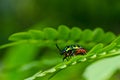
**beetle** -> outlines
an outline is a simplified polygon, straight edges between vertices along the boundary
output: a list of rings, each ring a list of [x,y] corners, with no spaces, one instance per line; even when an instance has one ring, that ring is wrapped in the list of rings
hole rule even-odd
[[[64,55],[63,60],[63,62],[66,58],[67,62],[71,57],[72,56],[81,55],[85,55],[87,51],[83,48],[77,44],[71,45],[65,47],[61,50],[57,44],[56,45],[56,46],[60,52],[60,55]]]

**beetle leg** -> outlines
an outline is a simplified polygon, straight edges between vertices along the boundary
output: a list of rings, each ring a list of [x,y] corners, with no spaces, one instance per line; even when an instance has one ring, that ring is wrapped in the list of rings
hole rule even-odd
[[[63,59],[63,62],[66,58],[66,55]]]
[[[68,62],[68,55],[66,53],[64,57],[63,60],[64,62],[65,58]]]
[[[75,54],[75,50],[72,50],[70,54],[70,57],[75,55],[74,52]]]

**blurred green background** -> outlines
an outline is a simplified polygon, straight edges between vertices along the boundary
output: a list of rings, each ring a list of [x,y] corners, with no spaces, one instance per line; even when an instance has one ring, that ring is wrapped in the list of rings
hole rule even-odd
[[[0,0],[0,45],[7,43],[8,43],[8,37],[12,34],[18,32],[25,31],[31,29],[42,29],[46,27],[51,27],[56,28],[60,25],[65,25],[71,28],[71,27],[76,26],[82,28],[80,29],[84,29],[88,28],[93,29],[97,27],[101,27],[102,28],[106,31],[111,31],[115,33],[115,34],[119,34],[120,26],[120,0]],[[49,51],[44,51],[47,47],[39,48],[31,44],[23,44],[7,49],[0,50],[0,60],[4,61],[6,66],[5,67],[4,74],[2,74],[2,79],[0,75],[0,80],[14,80],[18,79],[19,80],[23,79],[32,75],[41,69],[47,69],[61,61],[61,57],[58,57],[58,54],[56,54],[57,51],[55,47],[51,48],[52,49],[47,48],[48,50]],[[86,65],[81,66],[81,64],[71,67],[61,73],[66,73],[64,72],[68,71],[67,74],[71,73],[73,72],[77,74],[81,74],[83,72],[79,72],[75,70],[77,68],[78,70],[80,65],[81,67],[80,71],[85,66],[89,64],[87,63],[81,63]],[[74,75],[72,79],[73,80],[74,78],[77,80],[78,75]],[[49,57],[47,53],[50,51],[52,57]],[[26,66],[29,67],[34,66],[28,70],[27,71]],[[67,76],[65,80],[71,80]],[[44,56],[43,54],[37,54],[42,52],[44,52]],[[63,80],[64,80],[65,76],[62,76]],[[58,61],[55,61],[56,59],[55,60],[56,56]],[[2,65],[2,61],[0,65]],[[54,50],[56,50],[56,51],[55,53]],[[26,65],[23,67],[21,66]],[[1,67],[0,72],[2,69]],[[31,61],[34,60],[33,62]],[[15,62],[17,61],[18,63]],[[25,64],[27,63],[28,65]],[[35,69],[34,67],[35,64]],[[59,75],[58,78],[59,80]]]
[[[31,28],[35,27],[42,28],[47,26],[52,27],[57,27],[62,24],[66,25],[70,27],[77,26],[81,27],[82,29],[86,28],[90,28],[92,29],[96,27],[100,27],[104,28],[104,30],[108,31],[112,31],[116,33],[119,33],[120,21],[120,0],[73,0],[75,1],[71,0],[0,0],[0,44],[7,42],[7,39],[9,35],[16,32],[25,30]]]

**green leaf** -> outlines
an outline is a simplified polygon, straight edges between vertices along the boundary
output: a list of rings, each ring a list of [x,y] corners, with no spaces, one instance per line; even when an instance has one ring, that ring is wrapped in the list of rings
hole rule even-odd
[[[111,32],[107,32],[104,36],[101,42],[102,42],[106,44],[110,43],[113,39],[114,40],[116,36],[114,36],[116,35]]]
[[[84,73],[84,77],[88,80],[108,80],[115,72],[120,66],[120,61],[119,63],[120,57],[120,56],[115,56],[117,57],[114,57],[106,59],[101,60],[94,63],[87,68]]]
[[[9,49],[13,50],[9,53],[11,54],[6,55],[4,60],[5,64],[6,67],[4,67],[4,69],[7,68],[9,70],[3,70],[3,72],[6,71],[5,75],[8,75],[7,79],[9,80],[13,78],[16,80],[17,78],[21,80],[24,80],[22,79],[30,76],[30,75],[34,74],[36,74],[31,77],[26,79],[30,79],[33,80],[37,78],[40,79],[44,80],[50,75],[55,74],[55,73],[65,69],[65,68],[69,69],[68,67],[73,65],[77,65],[79,62],[81,67],[85,61],[86,66],[80,70],[84,71],[86,67],[89,67],[89,64],[93,64],[93,62],[94,62],[101,59],[120,55],[120,36],[118,37],[117,37],[111,32],[104,32],[101,28],[97,28],[94,30],[86,29],[83,31],[80,29],[76,27],[74,27],[71,29],[64,25],[62,25],[58,27],[58,30],[57,30],[53,28],[45,28],[42,30],[30,30],[26,32],[22,32],[16,33],[10,36],[9,39],[9,40],[14,41],[16,42],[13,42],[6,44],[0,46],[0,50],[1,49],[13,46],[17,46],[18,47],[13,49],[11,48]],[[62,59],[65,55],[59,58],[57,54],[58,53],[59,53],[55,45],[56,44],[58,44],[61,50],[62,49],[68,45],[74,44],[76,43],[80,43],[80,44],[83,48],[87,49],[87,51],[86,55],[80,55],[72,56],[68,62],[67,60],[63,62]],[[28,69],[22,73],[20,72],[19,71],[20,66],[22,66],[28,63],[29,62],[35,62],[33,61],[37,61],[39,64],[35,64],[34,67],[31,64],[31,69]],[[45,60],[49,58],[54,58],[57,62],[58,64],[51,62],[51,59],[49,59],[50,60],[46,62],[55,66],[51,67],[50,65],[43,65],[41,64],[39,63],[43,62],[44,64],[44,60]],[[38,48],[40,53],[36,55],[36,50],[37,52]],[[78,68],[74,68],[77,70],[79,70],[79,66]],[[82,75],[82,72],[79,73],[77,74]],[[27,44],[28,44],[28,46],[24,45]],[[36,72],[40,70],[40,72]],[[17,62],[17,63],[14,62],[18,61]],[[33,69],[34,69],[36,70],[34,71]],[[71,78],[67,79],[69,80]],[[21,45],[20,47],[18,46]],[[49,68],[51,69],[46,69]],[[71,71],[72,73],[72,68]]]
[[[45,39],[52,40],[56,39],[58,34],[56,30],[52,28],[46,28],[45,27],[44,32]]]
[[[85,42],[86,41],[87,42],[92,40],[93,36],[93,34],[91,30],[89,29],[85,29],[82,34],[81,37],[82,39],[81,40]]]
[[[110,44],[103,48],[102,51],[109,51],[113,49],[116,45],[117,44],[113,42],[113,43]]]
[[[27,40],[31,39],[31,35],[27,32],[21,32],[13,34],[9,37],[9,40],[14,41],[23,40]]]
[[[64,62],[63,62],[47,70],[43,71],[41,71],[37,73],[31,77],[24,79],[26,80],[30,80],[28,79],[33,80],[34,80],[39,77],[41,78],[42,77],[46,76],[47,74],[51,74],[63,69],[68,68],[68,66],[71,66],[77,64],[77,63],[86,62],[88,61],[89,63],[89,61],[92,62],[96,61],[96,59],[100,59],[101,56],[101,59],[107,56],[108,57],[112,55],[113,56],[116,55],[116,53],[115,55],[112,51],[111,53],[103,55],[99,56],[100,55],[97,55],[94,57],[93,58],[94,54],[91,54],[83,56],[76,56],[69,60],[70,61]],[[104,45],[100,44],[99,45],[95,45],[97,46],[95,47],[89,52],[87,53],[92,53],[92,52],[96,53],[100,51],[93,52],[95,51],[95,50],[102,47]],[[117,53],[117,55],[120,55],[120,50],[119,50],[115,52]],[[112,54],[110,55],[108,54]],[[85,77],[87,77],[86,75]]]
[[[25,63],[33,59],[34,55],[33,57],[34,54],[37,49],[34,45],[26,43],[21,43],[23,44],[17,45],[11,48],[8,52],[8,54],[7,54],[5,59],[6,67],[18,67],[18,65],[22,65],[20,64]],[[25,53],[27,54],[22,54]],[[17,60],[17,64],[16,62]],[[28,57],[30,58],[27,58]],[[7,62],[8,61],[10,62]]]
[[[120,36],[118,36],[113,42],[117,43],[117,45],[120,45]]]
[[[3,62],[5,66],[4,67],[4,71],[6,71],[6,74],[4,74],[6,80],[23,80],[24,76],[25,78],[25,73],[21,73],[18,71],[19,67],[20,67],[25,64],[32,61],[34,59],[36,52],[38,49],[37,47],[31,44],[25,43],[21,43],[23,44],[20,44],[9,49],[7,52],[6,57],[2,60],[5,62]]]
[[[33,39],[37,40],[41,40],[44,39],[44,35],[42,31],[38,30],[31,30],[27,31],[29,32],[32,38]]]
[[[104,32],[103,29],[99,28],[96,28],[93,33],[93,39],[92,40],[96,42],[100,42],[104,36]]]
[[[103,47],[103,45],[104,44],[100,43],[96,45],[87,53],[88,55],[89,56],[90,56],[99,52],[100,52]]]
[[[62,25],[58,27],[58,34],[59,32],[58,38],[62,40],[68,40],[69,39],[70,31],[68,27],[64,25]]]
[[[73,27],[70,32],[70,40],[77,40],[81,39],[81,33],[82,33],[81,29],[77,28],[78,27]]]

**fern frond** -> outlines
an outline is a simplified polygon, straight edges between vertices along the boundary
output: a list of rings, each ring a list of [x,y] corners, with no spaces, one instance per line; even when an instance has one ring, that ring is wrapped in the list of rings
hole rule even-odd
[[[71,29],[64,25],[62,25],[58,27],[58,30],[51,28],[46,28],[42,31],[38,30],[28,30],[30,31],[16,33],[11,35],[9,38],[10,41],[16,41],[11,43],[10,43],[0,46],[0,50],[1,49],[8,47],[17,45],[22,43],[35,44],[33,45],[38,46],[53,47],[56,43],[60,46],[63,47],[67,45],[72,44],[78,43],[82,46],[86,48],[88,51],[86,55],[80,56],[80,55],[72,57],[69,61],[59,63],[59,64],[49,69],[44,71],[40,71],[36,73],[36,74],[31,77],[24,79],[27,80],[33,80],[39,77],[41,77],[45,76],[49,74],[53,74],[58,71],[61,70],[63,70],[69,66],[70,66],[83,62],[94,62],[94,60],[97,60],[109,57],[111,57],[115,56],[120,55],[120,36],[117,37],[116,35],[111,32],[104,32],[101,28],[97,28],[94,30],[87,29],[83,30],[80,29],[76,27],[74,27]]]
[[[51,74],[56,72],[57,71],[61,69],[61,70],[68,67],[69,66],[74,65],[81,62],[90,61],[92,62],[93,61],[96,59],[100,59],[113,56],[120,55],[120,49],[118,48],[116,48],[116,44],[118,43],[114,43],[114,42],[110,44],[104,47],[103,48],[103,44],[101,44],[101,43],[92,48],[87,54],[88,55],[82,56],[78,56],[74,57],[70,60],[67,62],[63,62],[57,65],[52,68],[45,71],[41,71],[37,73],[31,77],[30,77],[24,80],[33,80],[38,77],[42,77],[48,75],[46,74]]]

